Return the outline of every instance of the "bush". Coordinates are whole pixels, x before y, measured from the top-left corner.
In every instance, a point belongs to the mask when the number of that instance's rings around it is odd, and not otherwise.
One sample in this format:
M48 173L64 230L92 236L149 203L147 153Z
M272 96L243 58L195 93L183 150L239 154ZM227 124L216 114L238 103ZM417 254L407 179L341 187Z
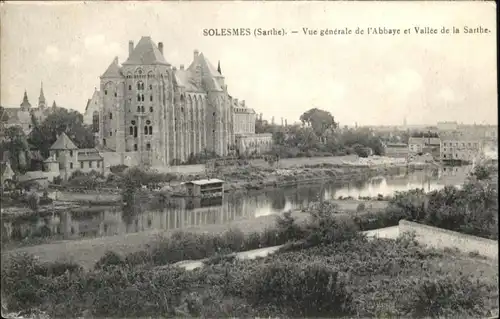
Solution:
M51 278L60 276L67 273L81 273L82 269L78 264L62 262L46 263L41 263L38 259L31 255L25 253L21 253L7 257L2 260L1 278L2 290L2 301L8 305L10 311L15 311L32 308L41 304L47 294L44 288L45 277ZM4 300L4 293L7 298Z
M32 193L27 195L26 201L30 209L36 212L39 208L40 200L39 195L35 192Z
M445 274L437 277L425 276L421 278L413 278L412 283L415 288L409 291L402 308L414 317L420 317L433 318L444 317L448 318L455 317L457 313L465 314L471 317L477 316L479 310L481 312L485 305L483 297L485 291L492 290L492 288L475 280L468 276L463 275L458 278L449 274Z
M129 166L121 164L119 165L115 165L110 167L110 172L114 174L120 174L124 172L128 167Z
M125 259L120 255L116 253L111 251L107 251L104 256L99 259L96 263L95 265L95 269L107 269L111 267L117 266L121 266L125 265Z
M249 280L246 296L251 303L260 306L265 305L277 308L278 312L292 317L321 317L344 316L352 313L351 305L352 297L346 288L346 284L339 277L339 273L322 264L300 264L276 262L260 267Z
M300 240L304 238L304 230L296 223L296 219L291 216L291 212L286 212L281 216L276 217L276 228L280 242L284 243L290 241Z
M356 209L357 212L361 212L365 211L366 207L365 203L362 203L358 204L358 205Z

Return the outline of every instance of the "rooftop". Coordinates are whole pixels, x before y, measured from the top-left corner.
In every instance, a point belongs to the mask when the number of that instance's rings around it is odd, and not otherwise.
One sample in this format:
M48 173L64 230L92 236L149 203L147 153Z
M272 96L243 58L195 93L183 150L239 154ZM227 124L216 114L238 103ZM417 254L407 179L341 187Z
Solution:
M51 146L50 150L73 150L78 149L76 146L67 135L63 132L57 139L55 143Z
M151 36L143 36L135 47L132 52L128 58L123 64L142 65L154 65L158 64L169 65L156 45L152 40Z
M198 180L186 182L186 184L188 184L203 185L213 184L220 183L224 183L224 181L219 179L204 179L202 180Z

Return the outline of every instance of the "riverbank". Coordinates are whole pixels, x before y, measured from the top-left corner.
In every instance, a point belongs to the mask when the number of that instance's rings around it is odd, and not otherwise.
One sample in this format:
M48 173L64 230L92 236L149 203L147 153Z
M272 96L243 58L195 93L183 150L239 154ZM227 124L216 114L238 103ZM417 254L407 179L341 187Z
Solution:
M342 159L330 160L330 162L316 162L311 159L311 163L317 163L308 165L301 162L275 167L264 166L259 163L242 167L225 167L213 173L212 175L225 181L224 188L226 193L256 191L264 191L268 189L313 184L332 183L338 185L344 185L365 181L376 176L387 176L403 174L417 169L417 166L397 165L355 166L342 163ZM111 188L104 188L96 190L84 190L77 191L70 187L58 187L58 189L49 191L49 197L55 200L53 204L38 207L38 211L41 216L53 212L76 209L90 205L103 207L121 204L121 192ZM15 207L2 207L2 219L25 214L30 214L34 211L27 207L19 206ZM202 174L179 176L178 180L171 181L163 192L168 195L172 190L180 185L183 181L207 178Z
M342 164L321 163L301 166L294 166L287 168L275 168L256 166L250 166L245 168L229 167L225 168L219 172L215 176L225 181L225 191L230 192L234 191L261 190L268 188L277 188L287 186L293 186L311 183L334 183L340 185L365 181L376 176L387 176L403 174L426 166L419 165L415 166L399 165L357 166Z
M262 231L267 227L274 225L275 219L278 215L273 214L265 216L243 217L233 221L220 224L209 224L170 229L170 231L191 230L214 232L222 232L232 227L236 227L253 231ZM49 244L67 243L82 240L101 240L107 237L82 238L78 236L71 238L66 237L62 234L58 234L45 237L40 236L34 237L28 237L22 240L2 240L2 251L8 251L22 248L33 247L37 247ZM360 208L360 204L363 208L362 211L375 213L382 211L388 206L388 201L380 200L369 200L341 199L328 201L338 206L338 210L350 214L361 213ZM32 212L26 215L10 215L3 219L3 223L35 222L41 218L48 217L58 216L58 212L53 213L49 211L40 213ZM88 206L84 207L77 207L73 209L67 209L77 216L86 215L90 217L108 210L114 210L121 211L120 207L101 207ZM305 215L301 209L293 210L293 214L300 219ZM157 232L160 234L167 231L159 229L144 232ZM150 237L148 234L141 240L147 243ZM65 212L63 208L60 212ZM4 233L9 233L5 229ZM189 214L188 210L185 214ZM60 223L61 219L57 219Z

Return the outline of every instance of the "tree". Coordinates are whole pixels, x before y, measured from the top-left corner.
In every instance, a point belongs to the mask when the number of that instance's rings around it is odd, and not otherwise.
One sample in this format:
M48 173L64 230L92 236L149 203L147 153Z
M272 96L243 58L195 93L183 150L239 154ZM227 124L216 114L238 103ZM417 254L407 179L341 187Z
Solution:
M27 168L27 164L30 159L30 151L28 142L26 136L24 132L20 126L13 126L5 129L5 140L2 142L1 147L2 150L8 151L11 167L14 171L24 173Z
M335 121L333 116L328 112L317 108L314 108L309 110L301 115L300 120L303 124L306 124L311 127L316 135L322 139L324 136L326 131L328 130L337 128L337 124Z
M281 131L276 131L278 132L274 132L272 136L273 140L273 143L277 145L284 145L285 143L285 133Z
M94 139L91 127L83 125L83 116L79 112L62 108L60 108L46 117L42 124L38 124L34 116L32 119L34 127L29 137L30 143L39 147L42 154L46 158L49 154L49 150L51 146L63 132L67 134L69 138L73 140L77 147L82 148L89 148L94 147Z
M9 116L4 107L0 106L0 123L7 123L9 119Z
M491 173L489 169L487 167L483 166L476 166L474 170L471 174L471 176L475 177L478 180L486 180L490 179L491 175Z

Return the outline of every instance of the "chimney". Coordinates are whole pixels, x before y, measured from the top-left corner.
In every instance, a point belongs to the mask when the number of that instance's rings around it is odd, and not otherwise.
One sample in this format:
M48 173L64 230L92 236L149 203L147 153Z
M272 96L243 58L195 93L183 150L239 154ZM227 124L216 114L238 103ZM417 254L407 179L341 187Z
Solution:
M285 119L281 118L281 126L285 125L284 124L284 120Z
M241 100L243 101L241 102L243 107L245 107L245 100Z
M134 43L131 39L129 42L129 57L130 57L134 49Z
M184 64L181 64L180 66L180 70L184 70Z
M238 99L236 98L233 100L235 101L235 105L239 107L240 106L239 103Z
M287 119L285 119L285 127L287 127Z
M199 51L198 50L194 50L193 60L194 59L195 61L197 57L199 53Z
M163 55L163 43L161 42L158 43L158 48L161 54Z

